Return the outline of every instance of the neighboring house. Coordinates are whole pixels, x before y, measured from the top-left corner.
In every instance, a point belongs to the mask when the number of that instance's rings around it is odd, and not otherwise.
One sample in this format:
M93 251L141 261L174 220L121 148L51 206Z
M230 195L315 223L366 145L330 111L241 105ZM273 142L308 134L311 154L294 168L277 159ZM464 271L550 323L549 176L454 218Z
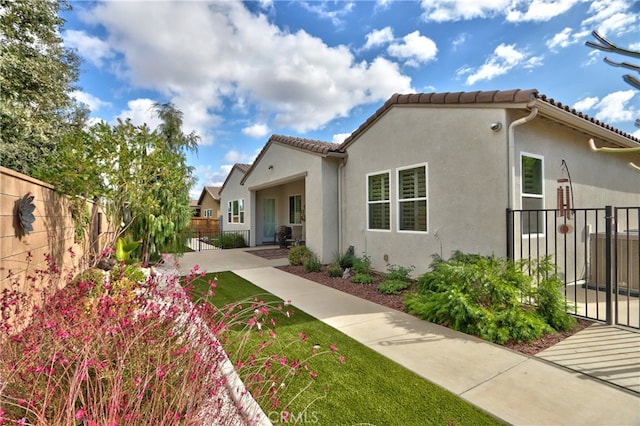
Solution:
M200 207L198 199L191 199L190 202L190 206L192 210L192 216L195 217L200 217Z
M198 204L200 212L199 217L206 218L219 218L221 209L220 208L220 197L219 193L221 188L213 186L205 186L202 191L200 196L198 200Z
M340 145L279 135L273 135L242 179L224 183L223 199L230 199L225 192L240 194L244 200L245 227L251 230L251 246L271 242L273 226L287 225L326 263L352 245L358 255L367 253L375 269L385 271L387 264L414 266L416 275L427 270L433 253L448 257L453 250L502 256L507 254L506 209L555 209L557 182L569 169L573 191L573 207L640 206L640 174L626 166L629 161L639 161L639 154L622 155L595 153L589 149L588 139L593 138L598 146L638 147L640 140L543 96L534 90L520 90L394 95ZM544 223L517 223L517 233L536 245L545 244ZM581 238L588 238L589 229L576 229Z
M240 183L251 166L247 164L237 163L232 168L220 190L221 215L222 219L221 228L225 231L250 231L250 224L249 220L252 216L249 201L249 191ZM246 242L251 245L255 245L255 243Z

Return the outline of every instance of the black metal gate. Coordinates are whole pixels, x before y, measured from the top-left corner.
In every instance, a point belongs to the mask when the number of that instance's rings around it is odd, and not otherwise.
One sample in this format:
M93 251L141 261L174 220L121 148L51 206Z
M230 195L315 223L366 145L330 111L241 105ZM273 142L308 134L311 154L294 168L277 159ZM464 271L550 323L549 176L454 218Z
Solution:
M202 231L194 232L187 241L187 246L192 250L196 251L215 250L248 247L250 240L250 230L241 230L239 231L218 231L206 232Z
M563 281L565 298L569 303L571 313L577 316L640 329L639 293L640 289L640 207L617 207L607 206L603 208L560 210L507 210L507 254L513 260L533 260L540 257L551 256L556 266L556 271Z

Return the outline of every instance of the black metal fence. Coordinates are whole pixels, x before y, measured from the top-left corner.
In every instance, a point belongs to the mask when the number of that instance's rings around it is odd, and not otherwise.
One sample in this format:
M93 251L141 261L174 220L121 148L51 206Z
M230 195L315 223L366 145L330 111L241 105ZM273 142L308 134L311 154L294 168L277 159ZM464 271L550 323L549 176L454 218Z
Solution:
M556 271L564 283L564 292L571 313L578 316L636 328L640 328L639 294L640 290L640 207L608 207L602 208L559 210L507 210L507 253L510 258L531 263L540 257L550 256L555 264Z
M188 247L195 251L216 250L236 248L248 247L250 240L250 230L242 230L240 231L216 231L206 232L202 231L194 232L188 242Z

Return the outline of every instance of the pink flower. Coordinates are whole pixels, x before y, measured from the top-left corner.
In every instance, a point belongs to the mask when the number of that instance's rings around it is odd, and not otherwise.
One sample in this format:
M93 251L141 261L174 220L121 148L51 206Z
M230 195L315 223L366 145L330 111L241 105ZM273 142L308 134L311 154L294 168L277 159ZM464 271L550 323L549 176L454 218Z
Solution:
M306 333L302 332L300 333L299 334L299 335L302 341L307 341L307 337Z
M309 373L312 378L318 377L317 376L317 375L314 371L310 371Z
M331 344L330 347L331 351L335 352L336 350L337 352L337 346L335 344Z
M84 418L85 412L86 412L85 409L81 408L76 412L75 417L76 420L80 420Z
M346 360L346 358L345 357L341 355L340 357L339 355L339 359L338 357L340 363L344 363Z

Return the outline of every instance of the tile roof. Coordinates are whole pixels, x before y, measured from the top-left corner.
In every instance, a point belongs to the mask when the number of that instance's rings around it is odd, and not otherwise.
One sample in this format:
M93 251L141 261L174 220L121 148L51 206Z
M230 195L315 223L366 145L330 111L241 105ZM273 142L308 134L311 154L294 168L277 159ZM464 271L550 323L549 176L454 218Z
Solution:
M392 107L398 105L457 105L480 104L521 104L524 108L531 102L539 101L570 113L586 121L602 127L629 139L634 142L640 143L640 139L593 118L539 93L537 89L514 89L512 90L505 90L462 92L427 93L403 94L394 94L346 139L340 146L341 151L345 149L375 121Z
M331 152L335 152L339 150L341 144L327 142L316 140L282 135L274 134L269 140L269 142L276 142L287 145L304 150L325 155Z
M240 183L244 184L251 172L264 155L265 153L272 143L278 143L309 152L310 153L326 156L332 153L342 156L347 155L340 149L341 144L335 143L331 143L318 140L275 134L273 134L262 149Z

